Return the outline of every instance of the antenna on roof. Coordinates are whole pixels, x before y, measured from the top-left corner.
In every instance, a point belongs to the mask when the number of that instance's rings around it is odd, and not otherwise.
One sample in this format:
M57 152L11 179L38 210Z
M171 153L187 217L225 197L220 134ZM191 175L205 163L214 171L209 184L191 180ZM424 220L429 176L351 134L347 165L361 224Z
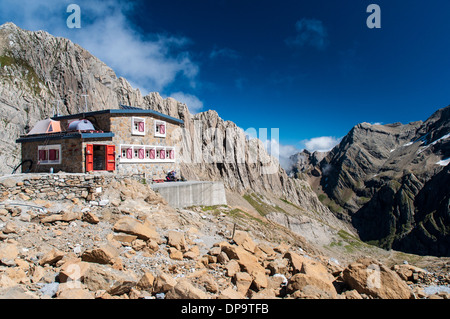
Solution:
M60 98L59 100L55 100L57 101L56 110L54 109L53 117L61 115L59 113L59 105L62 100Z
M80 96L84 97L85 101L85 112L88 112L87 99L88 95L87 94L83 94Z

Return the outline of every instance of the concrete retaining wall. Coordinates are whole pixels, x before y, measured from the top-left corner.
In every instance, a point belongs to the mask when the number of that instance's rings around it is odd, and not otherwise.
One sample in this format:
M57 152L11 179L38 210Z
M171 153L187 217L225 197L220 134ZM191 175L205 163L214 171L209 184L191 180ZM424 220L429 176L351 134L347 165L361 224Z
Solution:
M224 185L220 182L211 182L189 181L187 182L169 182L161 184L155 184L151 185L152 189L160 193L160 195L164 197L172 207L179 208L183 208L193 206L204 206L225 205L227 204Z

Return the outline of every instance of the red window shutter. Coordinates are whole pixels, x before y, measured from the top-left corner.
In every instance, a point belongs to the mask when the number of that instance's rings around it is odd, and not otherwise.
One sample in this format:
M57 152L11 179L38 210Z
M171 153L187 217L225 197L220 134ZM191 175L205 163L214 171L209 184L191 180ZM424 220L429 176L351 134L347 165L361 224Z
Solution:
M128 148L127 151L127 159L132 159L133 157L132 148Z
M115 169L115 145L107 145L106 148L106 170L109 171L114 171Z
M43 161L47 159L46 156L47 153L46 150L39 150L39 161Z
M58 151L54 149L50 149L49 152L49 160L51 161L53 161L57 160L56 153Z
M174 150L170 150L170 159L174 159Z
M144 149L140 149L138 150L139 158L140 159L144 159L144 155L145 155Z
M160 153L160 157L161 159L165 159L165 150L161 150Z
M93 170L94 166L93 165L93 144L87 144L86 147L86 164L85 162L86 168L86 172L94 171Z
M155 149L150 149L150 159L155 159Z
M161 125L160 126L160 132L161 134L165 134L165 125L163 124Z
M140 132L144 132L144 122L138 122L138 131Z

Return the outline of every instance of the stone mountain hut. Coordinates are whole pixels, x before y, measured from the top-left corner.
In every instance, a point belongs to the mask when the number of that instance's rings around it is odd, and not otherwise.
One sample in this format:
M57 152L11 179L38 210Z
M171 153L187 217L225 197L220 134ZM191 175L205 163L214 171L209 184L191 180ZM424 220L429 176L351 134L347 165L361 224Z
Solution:
M163 179L170 170L179 171L177 153L179 148L174 137L175 130L184 124L182 120L151 110L147 110L121 105L119 109L110 109L55 117L38 122L29 133L20 137L16 142L21 144L22 154L22 161L32 160L30 172L39 172L60 171L74 173L80 173L100 171L106 171L123 174L141 174L146 173L154 179Z

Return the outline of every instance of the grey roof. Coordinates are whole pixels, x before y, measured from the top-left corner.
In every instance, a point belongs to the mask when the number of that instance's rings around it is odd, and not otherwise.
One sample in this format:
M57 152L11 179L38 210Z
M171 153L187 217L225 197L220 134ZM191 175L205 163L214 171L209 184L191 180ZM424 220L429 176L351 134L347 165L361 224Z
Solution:
M141 108L135 107L126 105L120 104L120 108L126 110L144 110Z
M54 140L69 139L73 139L77 138L82 139L92 139L111 138L115 136L113 132L101 133L93 133L67 132L69 133L63 132L64 133L47 134L28 136L22 136L16 140L16 143L30 142L37 141Z
M135 107L123 105L120 105L121 109L111 109L96 111L75 114L59 116L52 117L53 120L60 120L76 118L84 117L93 116L101 114L110 114L139 115L137 114L145 115L149 115L168 121L174 122L177 124L184 124L184 121L156 111L147 109L142 109Z

